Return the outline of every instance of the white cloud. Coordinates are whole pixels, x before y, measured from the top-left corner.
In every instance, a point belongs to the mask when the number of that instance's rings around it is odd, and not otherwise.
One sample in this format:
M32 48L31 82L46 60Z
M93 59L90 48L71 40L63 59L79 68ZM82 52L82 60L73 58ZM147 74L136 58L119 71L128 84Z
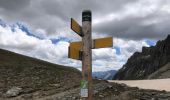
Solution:
M92 11L93 19L93 31L99 34L99 33L103 34L108 33L113 36L117 36L122 38L137 39L139 40L145 38L159 39L163 39L170 31L168 27L170 25L169 8L170 2L167 0L107 0L103 1L93 0L86 0L82 1L78 0L74 0L71 2L67 0L52 0L48 1L44 0L12 0L8 1L0 0L0 14L1 12L0 18L2 18L9 22L21 21L31 26L34 31L38 29L43 29L46 35L51 36L51 37L60 34L64 36L77 37L73 39L79 38L73 33L71 33L70 26L70 17L74 18L81 24L81 15L82 11L88 8Z
M169 18L170 10L170 2L167 0L111 0L101 1L93 0L85 1L76 0L72 2L65 0L52 0L48 1L44 0L18 0L18 2L12 0L10 1L0 1L0 17L11 23L13 22L20 21L26 23L31 26L32 30L34 31L33 35L34 35L43 39L40 39L32 36L28 36L27 34L17 27L15 32L11 31L11 27L9 25L6 27L0 27L0 48L8 49L9 50L26 55L38 58L49 61L55 63L69 66L73 66L81 70L81 61L74 60L67 58L68 52L68 41L60 41L54 45L50 39L60 39L60 37L64 37L68 38L73 41L81 41L81 37L80 37L70 29L70 18L72 17L76 19L81 26L81 13L84 9L88 8L92 10L93 20L93 29L92 38L100 38L109 36L113 36L113 48L105 48L93 50L93 71L100 71L114 69L119 69L127 60L133 53L137 51L141 51L142 46L148 46L148 45L143 38L148 38L159 39L165 37L165 35L169 33L170 17ZM120 48L120 54L118 55L115 47ZM136 40L128 40L130 39L138 39Z
M61 40L54 44L52 42L49 38L40 39L36 37L28 35L27 34L26 32L22 31L19 27L15 27L15 31L14 32L11 30L11 26L8 25L5 27L0 26L0 48L8 49L8 50L12 51L29 56L41 59L54 63L69 66L73 66L78 69L81 70L81 65L82 67L81 61L70 59L67 57L68 53L68 49L69 43L66 41ZM117 38L113 38L113 47L112 47L108 48L94 49L92 54L93 58L93 67L92 65L93 71L102 71L119 69L133 53L137 51L141 51L142 46L148 46L145 40L129 40ZM116 50L114 47L116 47L120 48L120 54L116 54ZM41 38L41 34L39 34L40 36Z
M116 70L122 67L122 65L126 63L127 59L135 52L137 52L135 51L141 52L142 46L148 46L146 47L150 46L143 40L139 40L141 41L137 40L136 41L134 40L128 40L117 38L113 38L113 47L117 47L120 48L120 55L116 54L116 49L114 48L105 48L93 50L93 71L99 71L112 70Z
M68 48L69 43L64 41L60 41L56 44L52 44L51 40L47 39L39 39L35 37L31 36L28 36L27 33L24 32L17 27L15 28L15 32L11 31L11 27L9 26L5 27L1 27L0 25L0 47L6 49L10 50L26 55L42 59L53 62L59 63L61 61L59 61L60 59L58 58L66 58L68 50L67 48Z
M161 9L161 10L169 13L170 15L170 4L168 3L164 5Z

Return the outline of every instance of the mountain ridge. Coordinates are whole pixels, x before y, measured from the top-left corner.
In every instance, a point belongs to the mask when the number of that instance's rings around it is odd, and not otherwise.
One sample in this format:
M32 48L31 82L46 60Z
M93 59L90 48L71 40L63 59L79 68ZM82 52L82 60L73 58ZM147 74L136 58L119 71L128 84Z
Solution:
M147 79L149 75L153 73L165 65L169 62L170 62L170 36L169 34L165 40L159 40L156 44L155 46L148 47L144 47L142 48L142 52L136 52L129 58L127 62L115 75L113 79L120 80L130 80L143 79ZM170 76L170 75L165 77L163 78L169 78ZM153 77L156 78L158 77Z

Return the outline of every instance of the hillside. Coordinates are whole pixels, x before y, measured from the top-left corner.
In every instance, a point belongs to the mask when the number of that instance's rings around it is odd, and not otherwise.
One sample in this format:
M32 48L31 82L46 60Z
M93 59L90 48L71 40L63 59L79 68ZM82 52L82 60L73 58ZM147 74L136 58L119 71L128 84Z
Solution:
M170 68L170 64L168 64L170 61L170 35L164 40L158 41L156 45L156 46L147 47L143 47L142 50L142 52L136 52L130 57L125 65L118 71L114 77L114 79L125 80L133 80L140 79L157 78L170 78L170 71L166 69L168 69Z
M33 97L40 97L49 95L63 91L67 90L72 88L79 87L79 82L81 78L81 73L77 69L69 67L54 64L33 58L21 55L8 51L0 49L0 98L2 98L14 96L20 94L30 94L34 92L35 93L36 91L36 95ZM13 91L10 89L22 90L16 94L10 94L9 90Z
M80 87L81 73L76 69L69 67L57 65L33 58L21 55L8 51L0 49L0 100L81 100L79 93L80 93ZM159 99L170 98L170 93L165 91L145 90L137 88L129 87L124 84L119 84L100 80L94 80L93 83L94 94L93 97L94 100L149 100L155 98L155 99Z

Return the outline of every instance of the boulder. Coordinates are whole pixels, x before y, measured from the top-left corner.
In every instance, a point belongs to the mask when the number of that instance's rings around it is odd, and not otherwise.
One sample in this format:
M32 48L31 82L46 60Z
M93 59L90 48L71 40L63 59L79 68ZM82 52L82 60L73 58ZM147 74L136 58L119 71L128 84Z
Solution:
M17 96L22 92L22 88L18 87L13 87L7 91L6 94L7 97L13 97Z

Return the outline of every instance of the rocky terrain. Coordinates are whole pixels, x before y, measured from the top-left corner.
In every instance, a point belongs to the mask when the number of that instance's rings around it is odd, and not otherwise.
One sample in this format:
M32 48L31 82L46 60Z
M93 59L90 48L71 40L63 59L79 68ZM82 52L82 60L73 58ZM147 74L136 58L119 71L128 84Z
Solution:
M81 100L80 93L80 86L81 74L79 71L75 69L70 67L62 66L50 63L40 60L21 55L4 50L0 49L0 100ZM169 100L170 98L170 92L162 91L148 90L140 89L136 87L129 87L124 84L119 84L111 82L109 82L101 80L95 80L94 78L93 83L93 92L93 96L94 100Z
M142 50L142 52L136 52L129 58L127 62L115 75L113 79L124 80L132 80L141 79L164 78L170 78L170 43L170 35L164 40L158 41L156 45L156 46L147 47L143 47Z
M163 91L149 90L140 89L136 87L129 87L124 84L110 83L106 81L100 81L94 80L93 90L93 100L170 100L170 92ZM71 88L67 90L56 93L49 95L41 95L36 92L31 93L27 94L21 94L15 97L6 98L0 99L1 100L82 100L82 98L80 96L80 88L78 87L74 87L76 88ZM44 91L44 93L48 93L48 91Z
M99 82L94 84L93 89L94 89L93 94L94 92L93 99L96 100L170 100L170 92L163 91L147 90L140 89L136 87L129 87L124 84L109 83L105 81L99 81ZM80 88L75 88L77 89L69 90L69 91L58 94L56 94L52 96L47 96L49 97L38 99L41 100L81 100L80 95L79 97Z
M25 95L34 93L33 97L41 97L50 95L61 92L61 91L65 91L69 89L74 88L79 86L79 82L81 78L81 73L77 69L69 67L57 65L40 60L13 53L12 52L0 49L0 98L4 98L2 100L5 98L18 96L19 95Z
M170 75L170 62L168 63L167 64L156 71L148 76L148 79L154 79L158 78L159 79L168 78Z

